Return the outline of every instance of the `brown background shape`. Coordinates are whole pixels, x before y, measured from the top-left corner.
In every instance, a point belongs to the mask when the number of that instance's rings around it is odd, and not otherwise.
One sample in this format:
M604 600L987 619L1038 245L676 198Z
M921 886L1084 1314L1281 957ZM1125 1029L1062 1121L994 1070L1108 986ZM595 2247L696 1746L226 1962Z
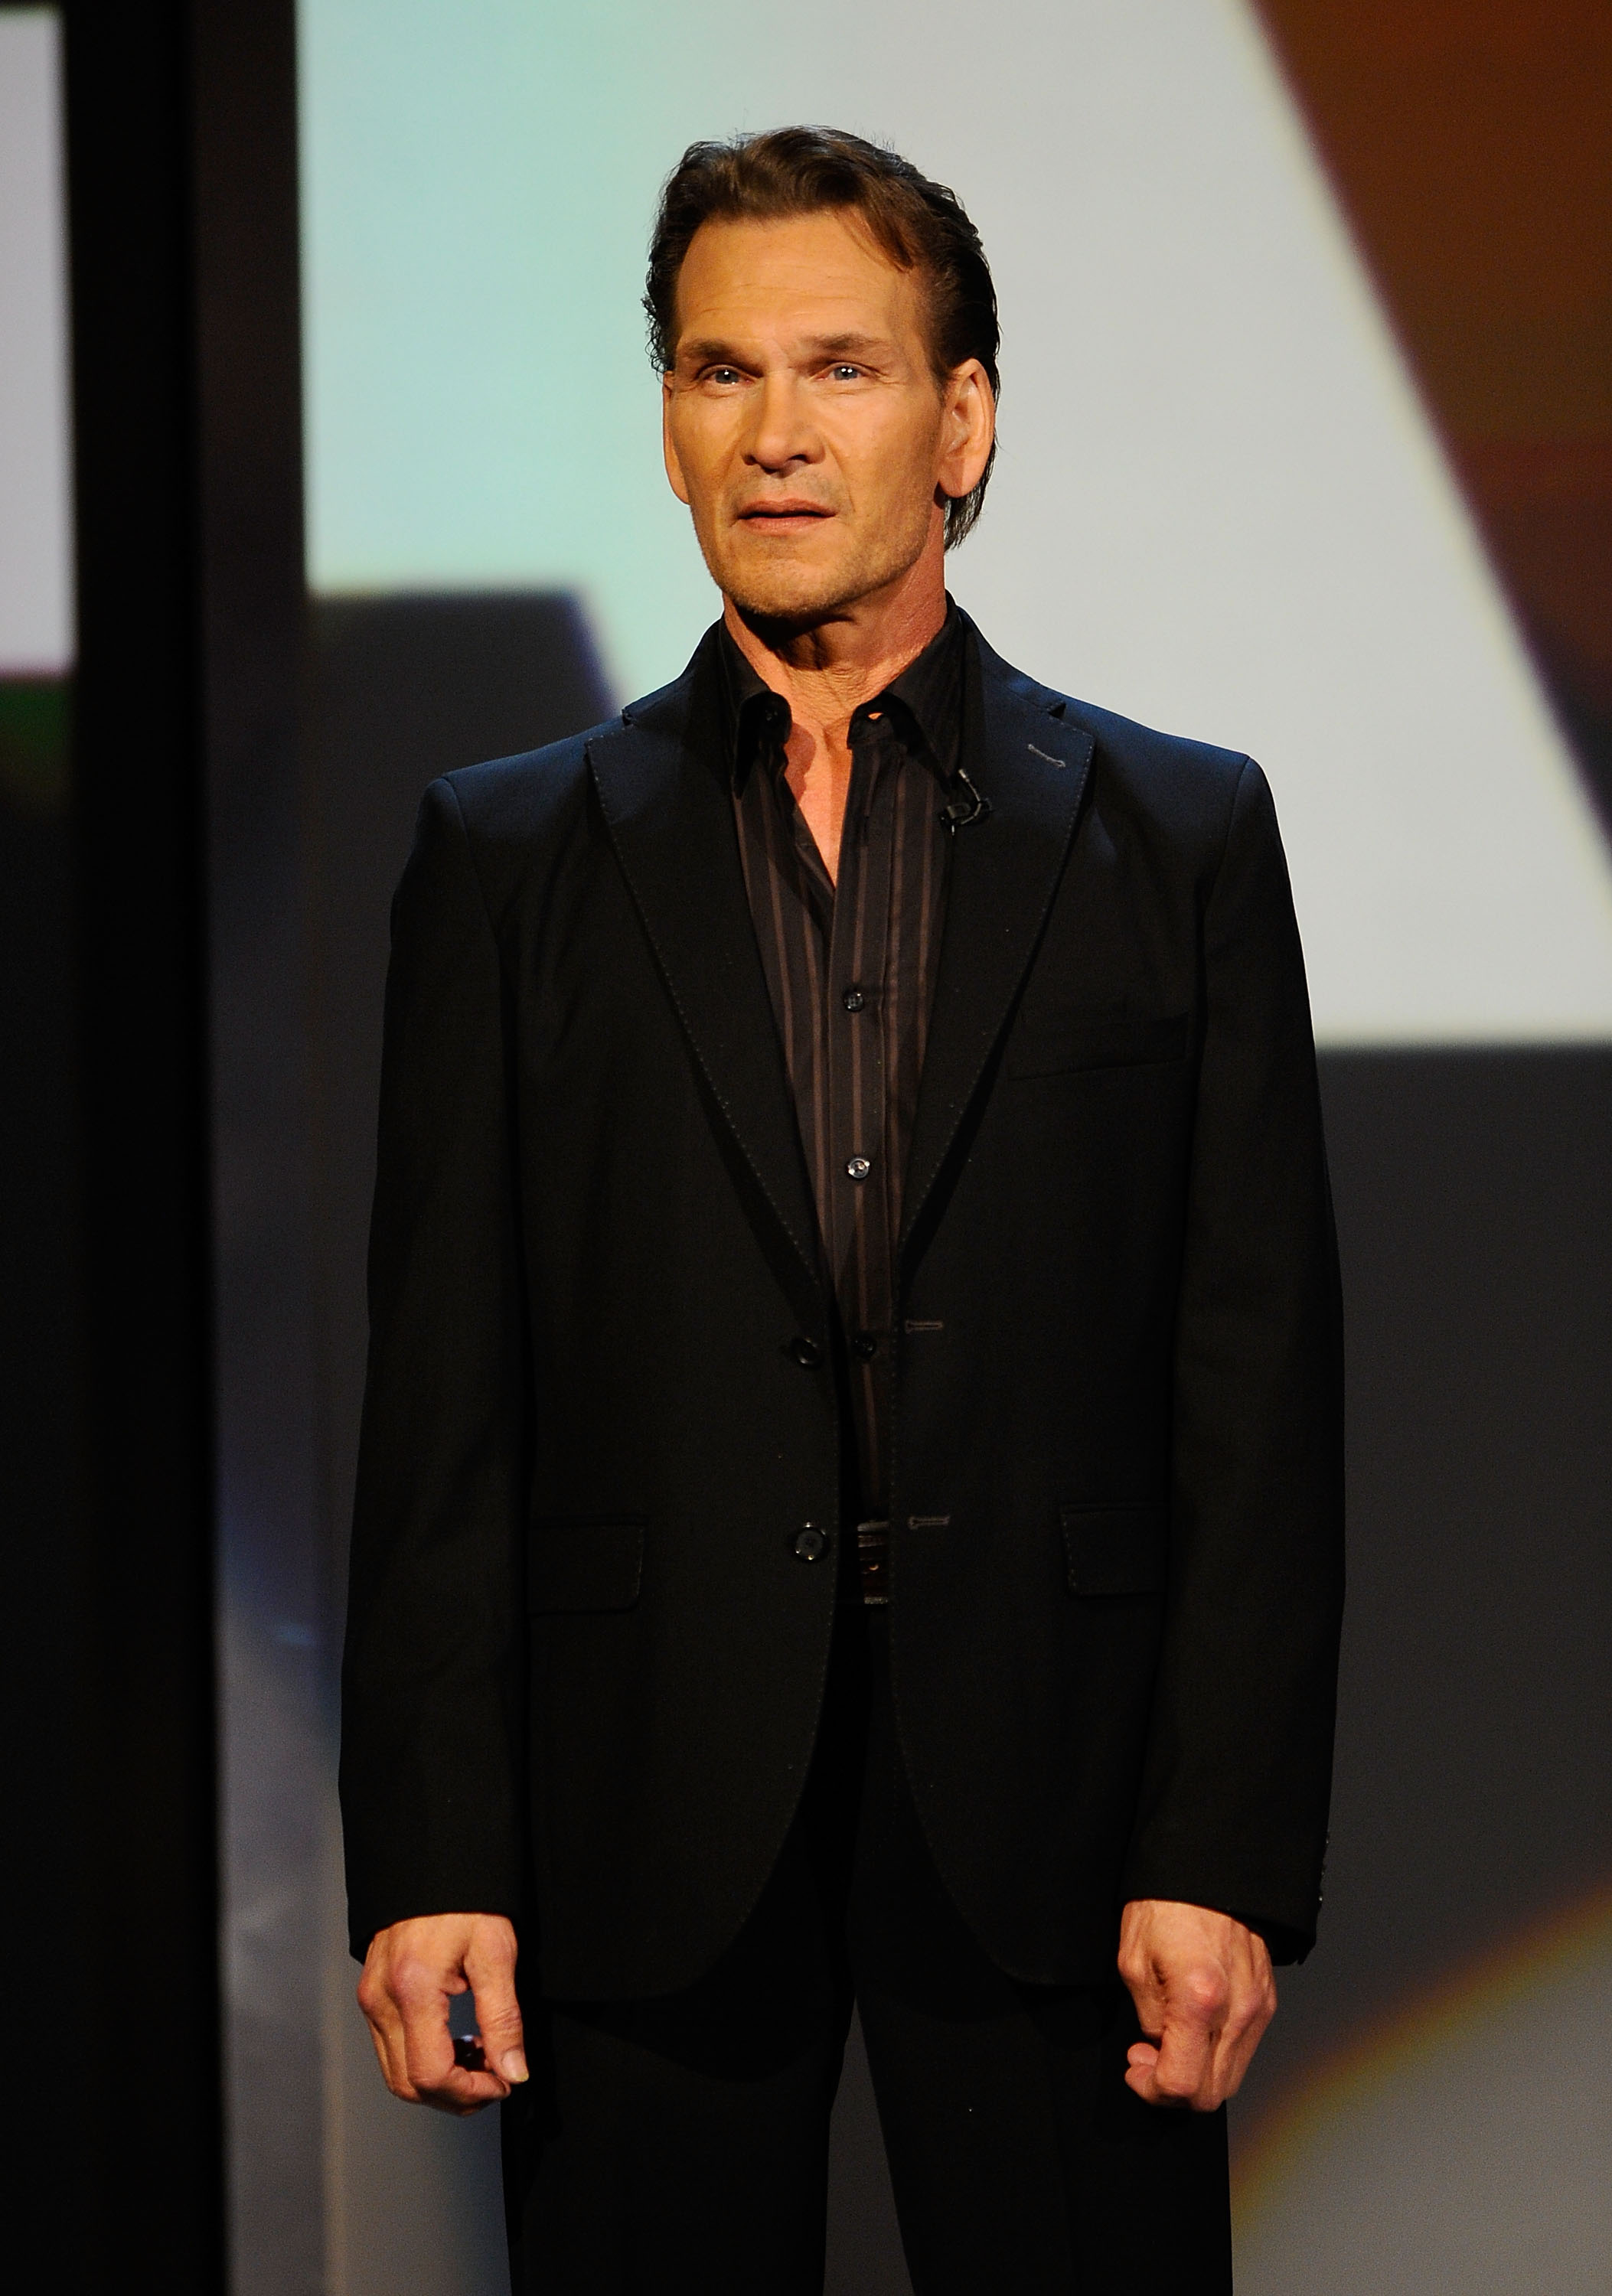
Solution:
M1261 12L1416 373L1494 562L1607 822L1612 824L1612 10L1604 0L1259 0Z

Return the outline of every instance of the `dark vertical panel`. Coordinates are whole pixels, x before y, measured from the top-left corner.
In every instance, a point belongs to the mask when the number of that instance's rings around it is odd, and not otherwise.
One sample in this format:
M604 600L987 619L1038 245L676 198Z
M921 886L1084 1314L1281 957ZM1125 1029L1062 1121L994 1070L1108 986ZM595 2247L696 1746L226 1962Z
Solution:
M317 901L320 1262L325 1282L330 1427L328 1510L343 1554L350 1508L366 1344L365 1258L374 1164L389 904L407 855L419 800L434 776L477 759L528 750L601 721L611 706L590 634L578 603L563 594L486 593L323 600L314 603L310 802L317 841Z
M71 839L44 895L74 933L76 1094L52 1119L72 1204L53 1190L58 1292L51 1349L76 1372L71 1398L23 1433L42 1465L23 1538L33 1584L14 1636L31 1762L25 1969L35 1973L46 2040L30 2053L48 2095L28 2100L36 2161L28 2213L48 2234L53 2286L103 2290L157 2265L168 2291L214 2291L221 2285L220 2129L216 1963L205 1130L202 1025L193 315L189 232L189 89L185 14L181 7L80 3L65 9L79 639Z
M306 1109L293 720L301 610L292 6L70 0L65 12L79 645L70 800L64 794L60 725L42 749L42 695L7 694L4 742L3 1056L10 1093L0 1261L5 1427L0 1473L16 1562L12 1694L22 1881L7 1905L27 1917L11 1965L39 1972L39 2090L17 2159L34 2218L49 2230L51 2285L99 2290L156 2275L177 2295L225 2285L214 1658L214 1481L210 1117L218 1129L220 1487L245 1546L303 1712L321 1704L315 1641L327 1582L312 1516L313 1332L308 1306ZM260 1890L234 1927L234 1994L280 2021L235 2048L237 2192L265 2288L321 2284L315 1798L289 1769L283 1711L248 1715L274 1752L273 1855L247 1876ZM205 878L214 873L210 1072Z
M209 0L194 8L194 205L203 599L214 1220L226 2038L232 2282L237 2296L316 2296L325 2284L325 2174L320 1999L333 1719L328 1546L317 1498L317 1361L309 1230L311 1178L305 863L297 710L303 615L294 10L291 0Z
M76 2202L78 2164L64 2138L82 2086L77 2067L95 2044L96 2018L84 1982L95 1965L86 1834L94 1817L94 1639L86 1613L86 1519L82 1476L84 1302L79 1243L78 1110L72 825L67 808L62 687L0 684L0 1505L10 1634L4 1675L11 1857L4 1901L7 1966L54 1972L50 2016L56 2038L37 2067L42 2097L21 2119L12 2153L20 2194L62 2223ZM84 2285L87 2243L78 2231L69 2236L67 2288ZM53 700L56 727L40 724Z

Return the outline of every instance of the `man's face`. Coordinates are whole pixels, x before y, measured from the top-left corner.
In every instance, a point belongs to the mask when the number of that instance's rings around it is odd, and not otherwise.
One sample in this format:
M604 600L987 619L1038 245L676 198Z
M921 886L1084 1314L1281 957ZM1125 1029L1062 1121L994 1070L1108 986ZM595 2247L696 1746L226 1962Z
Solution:
M707 223L695 234L678 279L676 362L663 390L667 473L690 512L712 578L748 616L806 627L896 583L926 550L941 548L944 491L966 492L983 465L976 435L983 408L989 445L989 389L973 361L942 389L931 370L920 278L889 261L855 216L828 211L776 221Z

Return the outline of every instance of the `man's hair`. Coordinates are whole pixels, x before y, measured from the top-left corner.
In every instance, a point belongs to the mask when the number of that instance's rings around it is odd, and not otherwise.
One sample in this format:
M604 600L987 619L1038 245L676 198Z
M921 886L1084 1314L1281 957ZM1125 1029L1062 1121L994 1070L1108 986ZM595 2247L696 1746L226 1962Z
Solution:
M930 363L938 383L970 357L979 361L997 395L999 332L994 285L978 234L953 192L926 178L908 160L848 132L817 127L795 127L690 146L664 185L654 228L644 304L649 320L651 357L662 374L675 365L676 292L680 268L695 234L707 220L769 220L827 211L856 211L882 250L901 269L921 271L928 294ZM994 441L985 470L969 494L947 503L944 538L949 548L962 541L978 518L995 455Z

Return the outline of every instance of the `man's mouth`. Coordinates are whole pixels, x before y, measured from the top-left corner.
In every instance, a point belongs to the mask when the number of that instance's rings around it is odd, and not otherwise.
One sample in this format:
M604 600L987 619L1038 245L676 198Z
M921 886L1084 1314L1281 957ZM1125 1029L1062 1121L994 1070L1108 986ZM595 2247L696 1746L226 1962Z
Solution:
M833 512L823 505L808 500L783 500L750 504L738 513L738 521L756 529L767 531L802 530L834 515Z

